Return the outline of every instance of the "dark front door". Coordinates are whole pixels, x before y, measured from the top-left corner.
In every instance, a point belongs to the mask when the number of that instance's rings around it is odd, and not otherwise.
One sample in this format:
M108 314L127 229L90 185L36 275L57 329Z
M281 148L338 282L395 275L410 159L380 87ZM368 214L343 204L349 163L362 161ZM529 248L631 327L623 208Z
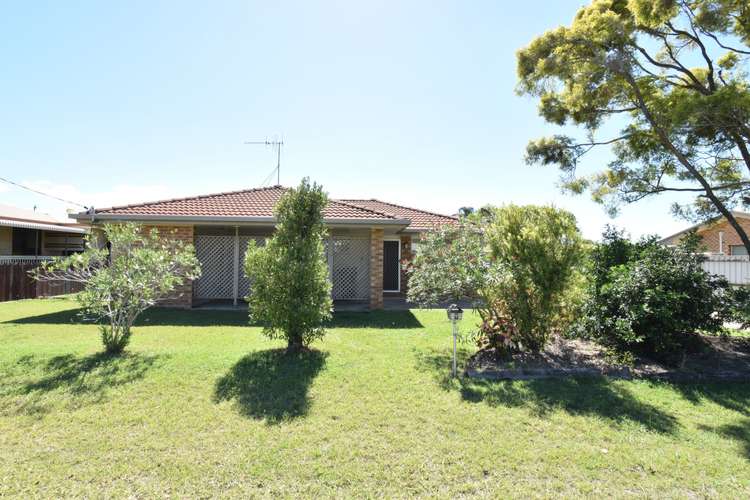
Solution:
M400 241L384 241L383 254L383 291L399 291L399 283L400 265L399 261L400 245Z

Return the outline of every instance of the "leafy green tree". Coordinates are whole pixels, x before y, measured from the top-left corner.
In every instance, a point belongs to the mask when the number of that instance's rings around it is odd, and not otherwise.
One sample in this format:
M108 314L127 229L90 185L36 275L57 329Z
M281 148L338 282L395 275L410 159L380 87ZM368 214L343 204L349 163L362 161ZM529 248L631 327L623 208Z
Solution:
M331 287L325 255L324 242L326 232L323 222L323 210L327 203L327 197L320 186L304 179L296 189L292 189L283 195L275 208L277 223L276 231L265 246L259 247L251 241L245 257L245 271L252 284L248 299L251 320L262 324L264 333L271 338L286 338L288 352L298 352L325 334L323 323L331 317Z
M546 32L517 53L519 92L540 98L540 115L551 124L580 126L586 134L583 140L561 134L533 141L527 147L527 162L558 165L564 188L576 194L589 190L594 200L605 205L614 214L620 205L664 193L675 193L681 201L672 205L674 214L699 222L718 216L725 216L750 252L750 239L731 212L734 207L747 207L750 201L750 83L747 70L750 53L750 4L745 0L595 0L578 11L572 23ZM603 147L609 148L614 159L592 175L576 171L580 161L588 152ZM621 128L619 133L600 137L605 129Z
M192 246L179 240L159 235L156 229L146 232L137 223L103 225L104 237L110 244L111 250L97 243L94 238L89 238L84 252L46 262L36 269L33 275L37 280L78 282L84 285L84 289L76 296L87 318L99 321L102 340L107 354L120 354L129 342L134 322L142 312L173 293L177 287L200 276L200 266Z
M458 213L459 217L467 217L474 213L475 211L474 207L467 206L463 206L458 209Z

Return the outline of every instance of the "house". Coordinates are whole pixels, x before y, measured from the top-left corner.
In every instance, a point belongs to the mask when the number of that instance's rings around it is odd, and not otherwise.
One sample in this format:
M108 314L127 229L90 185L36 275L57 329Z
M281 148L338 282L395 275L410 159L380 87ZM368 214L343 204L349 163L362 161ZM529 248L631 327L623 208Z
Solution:
M79 291L77 285L68 283L48 282L35 282L28 272L39 265L41 261L46 260L54 256L62 256L83 250L86 228L69 222L63 222L51 216L37 212L0 204L0 302L5 301L56 295Z
M660 240L661 243L668 245L673 245L678 243L681 238L691 231L695 230L702 240L703 246L706 252L713 254L736 255L748 255L747 251L740 239L738 234L729 224L727 220L722 217L714 219L709 222L695 225ZM743 212L732 212L735 218L748 234L750 234L750 214Z
M235 304L249 293L250 285L243 271L244 253L251 238L261 244L272 234L276 222L273 213L274 206L287 189L280 185L267 188L249 189L94 210L71 215L78 221L96 226L108 222L134 221L193 244L202 267L202 276L194 282L187 284L164 303L171 306L188 307L218 301L231 301ZM456 218L376 200L330 199L324 211L324 220L329 232L326 251L334 301L363 301L372 309L382 309L385 297L403 295L408 284L400 263L411 259L415 241L426 231L436 226L456 223Z
M0 204L0 261L32 259L37 257L66 255L83 250L83 235L87 232L86 228L76 224L61 221L51 216L37 212Z

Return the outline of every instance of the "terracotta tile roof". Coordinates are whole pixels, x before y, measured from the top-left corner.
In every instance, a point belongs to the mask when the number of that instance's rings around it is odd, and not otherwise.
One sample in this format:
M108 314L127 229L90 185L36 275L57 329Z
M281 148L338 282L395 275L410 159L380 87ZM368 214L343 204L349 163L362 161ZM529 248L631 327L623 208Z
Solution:
M273 217L273 208L288 188L280 186L267 187L156 201L95 210L98 216L117 216L127 219L130 215L136 220L139 216L153 218L164 217L269 218ZM329 220L346 221L379 221L383 223L399 223L399 221L410 221L407 230L424 230L439 225L456 223L456 218L376 200L331 199L324 211L324 217ZM81 212L77 218L87 219L91 216Z
M149 202L95 210L97 215L188 217L273 217L274 206L288 189L280 186L274 186L267 188L260 188ZM339 219L397 221L399 217L357 205L337 200L330 200L324 211L324 218L329 219Z
M364 208L391 214L398 218L409 219L411 222L407 229L412 230L422 230L429 229L436 226L448 224L453 224L457 222L457 218L426 211L403 206L374 199L365 200L347 199L342 201Z

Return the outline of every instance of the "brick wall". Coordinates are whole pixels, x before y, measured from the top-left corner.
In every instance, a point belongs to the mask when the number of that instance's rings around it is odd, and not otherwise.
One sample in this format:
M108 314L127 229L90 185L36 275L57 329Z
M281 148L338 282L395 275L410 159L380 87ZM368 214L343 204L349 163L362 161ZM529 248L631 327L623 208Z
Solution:
M149 231L153 228L156 228L160 235L166 237L181 240L187 244L194 245L194 230L193 226L179 225L180 226L166 225L145 225L143 231ZM192 280L178 287L167 299L160 301L159 305L166 307L171 307L188 308L192 307L193 291Z
M370 242L370 309L383 309L383 239L384 233L383 229L371 229Z
M728 255L730 254L730 246L735 245L743 245L736 231L731 227L726 220L721 222L717 222L702 230L698 234L702 237L702 241L706 251L713 253L720 253L720 238L723 239L723 248L721 253ZM744 228L746 232L750 233L750 220L738 219L739 224ZM679 237L669 242L670 243L678 243ZM724 233L721 238L719 233Z
M719 253L720 246L719 239L720 241L719 233L723 232L723 253L729 255L731 245L743 245L736 231L731 227L727 221L715 224L699 233L702 237L704 245L713 253ZM738 219L738 221L745 231L750 233L750 220Z

